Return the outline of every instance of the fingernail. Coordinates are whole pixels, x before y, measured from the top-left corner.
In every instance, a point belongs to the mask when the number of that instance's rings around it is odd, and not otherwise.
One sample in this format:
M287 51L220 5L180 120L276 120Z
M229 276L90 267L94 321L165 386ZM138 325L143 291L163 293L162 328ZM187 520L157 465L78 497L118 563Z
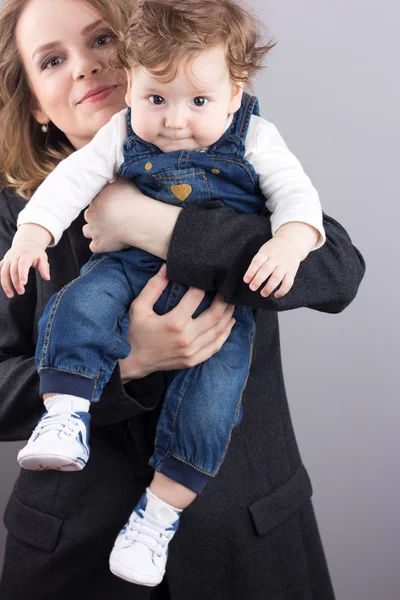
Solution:
M163 264L159 271L159 274L164 276L165 274L166 276L166 265L164 262Z
M246 274L244 277L244 281L245 283L249 283L250 279Z

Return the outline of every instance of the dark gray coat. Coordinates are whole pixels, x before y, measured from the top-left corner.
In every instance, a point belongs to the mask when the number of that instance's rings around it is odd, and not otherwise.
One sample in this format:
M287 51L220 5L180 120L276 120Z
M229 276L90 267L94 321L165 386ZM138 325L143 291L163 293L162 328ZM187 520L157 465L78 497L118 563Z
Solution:
M184 210L176 226L168 258L168 278L206 289L222 291L229 300L268 309L258 311L256 341L251 371L243 401L244 415L240 426L235 429L227 456L219 474L206 488L203 494L184 512L179 532L171 545L167 575L162 585L153 590L129 584L112 576L108 569L108 557L114 539L153 474L146 463L152 451L156 423L164 388L164 377L159 373L122 387L117 369L100 403L92 409L91 460L81 473L34 472L22 471L4 514L9 534L0 594L2 600L68 600L72 598L95 600L205 600L330 600L334 597L310 500L312 489L296 444L286 399L281 364L277 311L304 306L327 312L340 312L353 300L364 272L364 262L340 224L326 216L327 244L301 264L293 290L281 300L265 299L248 291L240 278L255 252L270 236L269 220L257 217L236 214L217 202ZM81 232L82 214L64 235L58 246L49 251L53 279L46 283L32 272L26 295L9 300L0 294L0 440L27 439L42 409L33 357L36 338L37 322L50 295L75 276L90 254ZM0 255L8 249L15 230L16 217L24 202L4 190L0 196Z

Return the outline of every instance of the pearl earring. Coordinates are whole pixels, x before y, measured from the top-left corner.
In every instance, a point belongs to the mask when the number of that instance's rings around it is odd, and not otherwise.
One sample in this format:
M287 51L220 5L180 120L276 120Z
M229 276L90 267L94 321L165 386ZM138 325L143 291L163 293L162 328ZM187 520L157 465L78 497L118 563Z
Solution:
M43 133L47 133L48 131L48 125L46 124L42 124L41 129Z

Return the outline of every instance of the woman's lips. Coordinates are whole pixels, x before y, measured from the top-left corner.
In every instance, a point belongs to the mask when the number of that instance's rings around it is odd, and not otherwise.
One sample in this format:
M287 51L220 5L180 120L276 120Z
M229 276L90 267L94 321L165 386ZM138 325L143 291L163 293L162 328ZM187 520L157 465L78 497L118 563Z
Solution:
M79 104L94 103L99 102L104 100L108 98L118 86L119 85L114 85L116 86L111 86L100 91L84 99Z

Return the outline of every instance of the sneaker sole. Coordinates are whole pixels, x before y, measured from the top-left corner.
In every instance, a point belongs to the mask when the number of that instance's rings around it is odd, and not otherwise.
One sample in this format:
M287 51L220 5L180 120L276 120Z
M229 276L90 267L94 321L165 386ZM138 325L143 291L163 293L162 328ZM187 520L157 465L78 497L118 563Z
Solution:
M20 466L26 470L53 470L71 472L80 471L85 467L86 463L79 461L68 459L70 458L54 455L27 455L20 458L19 454L17 459Z
M111 572L116 576L126 581L140 585L151 587L155 587L160 584L163 578L153 578L153 580L143 574L137 572L129 569L124 565L115 559L110 557L109 566Z

